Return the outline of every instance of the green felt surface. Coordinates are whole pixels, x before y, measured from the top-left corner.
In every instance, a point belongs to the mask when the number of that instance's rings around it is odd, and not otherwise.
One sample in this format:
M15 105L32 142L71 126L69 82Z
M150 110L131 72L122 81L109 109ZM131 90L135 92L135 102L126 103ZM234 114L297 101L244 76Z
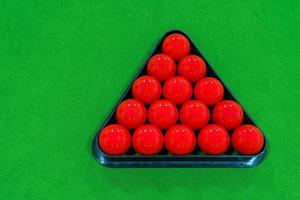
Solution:
M0 7L0 199L172 199L300 199L300 175L299 145L300 137L299 120L300 82L300 25L300 8L299 1L224 1L107 1L28 1L0 0ZM102 166L95 161L91 151L92 138L154 45L155 41L167 31L175 28L186 32L266 135L268 142L268 154L263 163L256 168L244 169L208 169L111 169Z

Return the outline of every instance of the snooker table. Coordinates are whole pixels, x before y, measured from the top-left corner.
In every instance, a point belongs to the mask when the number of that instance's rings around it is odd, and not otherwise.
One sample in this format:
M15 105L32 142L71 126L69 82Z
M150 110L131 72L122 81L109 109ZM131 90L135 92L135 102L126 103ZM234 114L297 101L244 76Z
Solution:
M299 58L300 40L300 5L299 1L265 0L255 2L235 1L152 1L88 1L10 1L2 0L0 4L0 131L0 199L181 199L300 199L300 173L299 147L300 135L299 116L300 86ZM91 145L93 137L157 41L165 32L172 29L178 29L186 32L233 94L265 134L268 144L268 153L264 161L255 168L157 168L114 169L101 166L92 155Z

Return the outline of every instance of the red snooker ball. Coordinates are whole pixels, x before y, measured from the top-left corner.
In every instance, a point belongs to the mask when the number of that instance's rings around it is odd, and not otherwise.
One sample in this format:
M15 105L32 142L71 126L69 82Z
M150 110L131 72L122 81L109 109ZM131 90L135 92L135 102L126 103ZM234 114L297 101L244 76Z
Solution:
M252 125L242 125L235 129L232 135L232 144L234 148L239 154L248 155L254 155L260 152L263 147L264 143L264 137L261 131L256 127Z
M219 125L215 124L210 124L206 126L200 131L200 132L198 136L198 144L200 149L205 153L211 155L217 155L224 154L227 150L230 144L230 137L226 129Z
M156 100L160 98L162 92L162 88L158 80L150 76L141 76L143 77L139 77L134 83L132 87L132 94L134 98L139 100L143 103L145 104L149 104Z
M190 45L189 41L185 36L181 34L176 33L168 36L163 40L162 49L163 53L167 54L168 55L172 58L176 60L178 60L189 54L190 49Z
M244 114L243 115L243 111L240 105L234 101L230 100L224 100L216 105L214 108L213 113L213 120L215 123L220 125L224 127L229 130L231 130L237 127L242 123Z
M99 145L103 152L110 155L120 155L125 154L128 150L130 146L131 142L131 137L129 132L126 128L121 125L115 124L111 124L103 129L100 134L98 140Z
M159 128L166 129L176 124L176 123L178 119L178 111L176 106L175 105L175 104L168 100L157 100L150 105L148 112L148 118L151 124L153 124L159 127Z
M134 148L136 152L142 155L154 155L160 152L163 146L164 142L164 138L162 133L161 130L157 127L153 125L146 124L139 127L134 131L132 138L132 143Z
M218 80L214 78L210 77L206 77L206 78L201 79L197 82L195 86L194 91L195 98L202 101L209 106L212 106L216 104L222 100L224 95L224 89L222 83Z
M178 65L178 71L179 75L184 77L190 81L193 82L197 81L205 76L206 72L206 64L204 60L200 57L195 55L188 55L181 59Z
M160 81L164 81L172 77L176 72L176 65L173 59L169 56L165 54L156 54L150 59L147 65L147 71L149 75L154 77Z
M167 149L171 154L178 155L186 155L191 153L194 149L196 145L196 138L195 134L192 129L185 125L175 125L170 128L166 133L165 138L165 145Z
M192 128L193 129L198 129L202 128L206 125L207 125L210 119L210 112L208 108L205 104L198 100L192 100L185 102L182 106L180 110L180 119L181 123L186 125Z
M124 101L118 106L116 113L116 118L118 122L119 123L129 129L133 129L136 128L141 125L146 121L147 116L147 112L145 107L140 101L133 99L129 99Z
M180 76L176 76L171 78L166 81L163 87L163 94L165 98L170 100L174 102L177 105L183 104L185 102L189 100L192 96L193 91L191 83L185 78Z

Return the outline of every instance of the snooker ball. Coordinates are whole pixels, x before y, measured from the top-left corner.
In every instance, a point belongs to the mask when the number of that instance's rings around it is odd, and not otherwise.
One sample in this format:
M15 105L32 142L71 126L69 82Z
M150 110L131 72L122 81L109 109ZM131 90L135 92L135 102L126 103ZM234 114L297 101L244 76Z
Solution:
M235 129L232 135L232 144L234 148L239 154L248 155L254 155L260 152L264 144L264 137L261 131L256 127L252 125L244 124L246 125L242 125Z
M150 58L150 59L147 65L147 71L149 75L154 77L160 81L164 81L172 77L176 72L176 64L173 59L169 56L165 54L157 54Z
M200 149L205 153L209 155L217 155L224 154L227 150L229 148L230 142L230 137L226 129L219 125L215 124L210 124L206 126L200 131L200 132L198 136L198 144Z
M194 95L196 99L203 101L206 105L211 106L215 105L216 104L222 100L224 95L224 89L222 83L218 80L214 78L210 77L206 77L199 80L196 84L194 88Z
M99 136L98 141L100 147L106 154L113 155L120 155L125 154L128 150L130 146L131 142L131 137L129 132L124 126L117 124L112 124L107 126L101 131L101 132Z
M206 64L204 60L200 57L195 55L188 55L181 59L178 65L178 73L179 75L184 77L190 81L193 82L197 81L205 76L206 72Z
M169 152L174 155L186 155L191 153L194 149L196 145L196 138L195 134L192 129L185 125L175 125L168 129L165 136L165 145L168 151Z
M156 79L150 76L141 76L143 77L139 77L134 83L132 87L132 94L134 98L139 100L143 103L145 104L149 104L156 100L160 98L162 92L162 88L159 81Z
M180 76L176 76L171 78L166 81L163 87L163 96L167 99L171 100L172 101L177 105L183 104L185 102L189 100L192 96L193 91L191 83L185 78Z
M212 115L213 116L213 120L215 123L220 125L224 127L229 130L231 130L237 127L242 123L244 114L243 115L243 111L240 105L234 101L230 100L224 100L219 103L214 107Z
M145 124L137 128L134 132L132 138L132 143L134 148L136 152L142 155L154 155L160 152L163 146L164 142L164 137L161 131L157 126L149 124Z
M129 129L133 129L145 123L147 116L147 112L145 107L139 100L133 99L128 99L124 101L118 106L116 113L116 118L118 122L119 123Z
M148 110L148 118L151 124L153 124L159 127L159 128L166 129L176 124L176 123L178 119L178 111L176 105L169 100L161 99L162 100L157 100L151 104Z
M163 40L162 47L162 51L163 53L168 55L175 60L178 60L189 54L190 50L190 45L189 41L185 36L181 34L176 33L168 36Z
M192 100L185 102L182 106L180 110L179 116L181 123L186 125L192 128L193 129L198 129L202 128L206 125L207 125L210 119L210 113L209 109L205 104L198 100Z

